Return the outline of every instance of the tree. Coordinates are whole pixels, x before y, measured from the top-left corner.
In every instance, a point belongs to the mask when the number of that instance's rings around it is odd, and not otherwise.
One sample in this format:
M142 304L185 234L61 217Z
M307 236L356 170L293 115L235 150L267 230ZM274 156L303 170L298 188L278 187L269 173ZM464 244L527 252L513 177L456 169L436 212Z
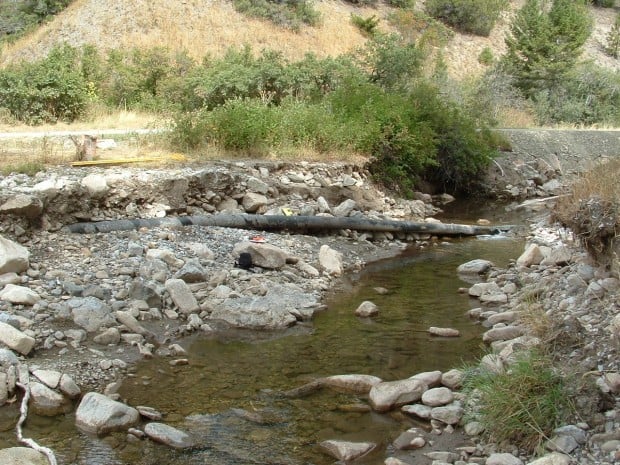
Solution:
M514 77L516 86L522 90L526 96L530 97L541 89L548 89L560 82L563 76L574 67L581 53L581 49L591 32L592 22L586 7L582 0L553 0L550 6L548 0L527 0L524 6L517 14L512 24L510 33L505 39L508 50L503 62L506 71Z

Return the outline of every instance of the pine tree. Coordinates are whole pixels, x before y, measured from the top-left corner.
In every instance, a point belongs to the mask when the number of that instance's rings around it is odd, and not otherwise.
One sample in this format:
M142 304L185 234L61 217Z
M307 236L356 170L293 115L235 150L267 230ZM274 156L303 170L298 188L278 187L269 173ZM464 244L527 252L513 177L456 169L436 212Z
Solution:
M505 39L508 51L503 61L504 68L514 77L516 86L522 90L526 96L530 96L539 90L551 88L557 83L574 67L581 53L581 48L591 33L592 21L585 5L582 0L553 0L550 6L547 0L527 0L524 6L517 14L512 24L510 33Z

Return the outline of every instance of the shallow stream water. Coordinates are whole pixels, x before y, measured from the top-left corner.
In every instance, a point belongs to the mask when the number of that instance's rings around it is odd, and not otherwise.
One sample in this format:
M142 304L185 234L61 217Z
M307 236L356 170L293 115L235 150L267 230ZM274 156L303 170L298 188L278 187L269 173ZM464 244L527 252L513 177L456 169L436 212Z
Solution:
M328 309L317 314L313 320L284 332L261 334L239 331L217 337L193 336L181 341L188 353L189 365L172 367L165 359L140 361L133 376L123 382L120 394L131 405L148 405L165 413L164 422L190 433L199 446L191 451L175 451L148 441L127 442L122 434L99 439L75 431L73 414L52 419L29 417L26 433L55 450L61 464L100 465L132 464L189 465L304 464L325 465L335 462L319 450L317 444L325 438L379 443L378 451L357 463L377 465L384 463L386 449L393 439L408 426L400 415L361 412L365 400L355 396L326 390L298 399L284 398L280 393L322 376L358 373L375 375L387 380L402 379L422 371L451 369L472 360L483 352L480 336L483 329L464 314L477 303L457 290L467 285L457 277L456 266L476 257L488 259L503 267L522 250L522 240L506 237L490 237L446 242L424 249L412 249L395 258L371 264L359 274L349 277L344 286L327 300ZM379 316L371 319L357 318L353 311L363 300L372 300L380 309ZM452 327L461 331L460 338L432 338L426 331L430 326ZM10 446L10 431L0 433L0 447ZM389 292L382 296L375 291L376 286L386 288Z

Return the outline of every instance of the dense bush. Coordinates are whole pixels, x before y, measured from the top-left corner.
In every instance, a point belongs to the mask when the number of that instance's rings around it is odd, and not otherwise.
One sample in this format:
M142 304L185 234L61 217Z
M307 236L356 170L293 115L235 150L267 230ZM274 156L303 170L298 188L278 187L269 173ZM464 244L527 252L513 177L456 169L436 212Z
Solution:
M2 0L0 7L0 40L4 34L9 35L19 33L31 26L41 22L50 16L58 13L67 7L73 0L14 0L10 1Z
M320 14L312 5L308 0L285 0L281 1L267 0L233 0L233 4L236 10L247 15L263 19L267 19L275 24L297 30L304 24L313 26L318 24L320 20Z
M0 102L16 119L31 124L38 124L47 122L66 121L73 121L84 113L88 100L87 85L80 71L77 51L70 47L64 46L53 49L46 58L32 63L24 63L6 68L0 71Z
M488 36L495 24L501 12L506 8L508 4L507 0L427 0L426 5L426 11L430 15L461 31L483 36Z

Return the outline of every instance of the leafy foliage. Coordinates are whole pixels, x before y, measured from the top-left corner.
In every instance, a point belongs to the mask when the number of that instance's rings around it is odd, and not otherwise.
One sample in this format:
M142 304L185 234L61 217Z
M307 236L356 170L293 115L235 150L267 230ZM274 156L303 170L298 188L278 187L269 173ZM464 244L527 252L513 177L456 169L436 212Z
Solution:
M46 58L32 63L23 63L16 66L12 66L0 71L0 100L3 106L8 109L12 116L19 120L32 124L38 124L46 122L67 121L73 121L84 113L88 99L85 82L77 64L78 60L76 50L67 46L54 48Z
M461 31L483 36L488 36L490 33L501 12L506 8L508 4L507 0L427 0L426 5L426 11L430 15Z
M581 48L591 33L592 22L585 5L581 0L554 0L548 12L544 0L528 0L513 21L510 34L506 39L508 50L503 62L508 73L514 76L516 86L529 97L541 89L550 89L559 84L566 74L574 67L581 52Z

